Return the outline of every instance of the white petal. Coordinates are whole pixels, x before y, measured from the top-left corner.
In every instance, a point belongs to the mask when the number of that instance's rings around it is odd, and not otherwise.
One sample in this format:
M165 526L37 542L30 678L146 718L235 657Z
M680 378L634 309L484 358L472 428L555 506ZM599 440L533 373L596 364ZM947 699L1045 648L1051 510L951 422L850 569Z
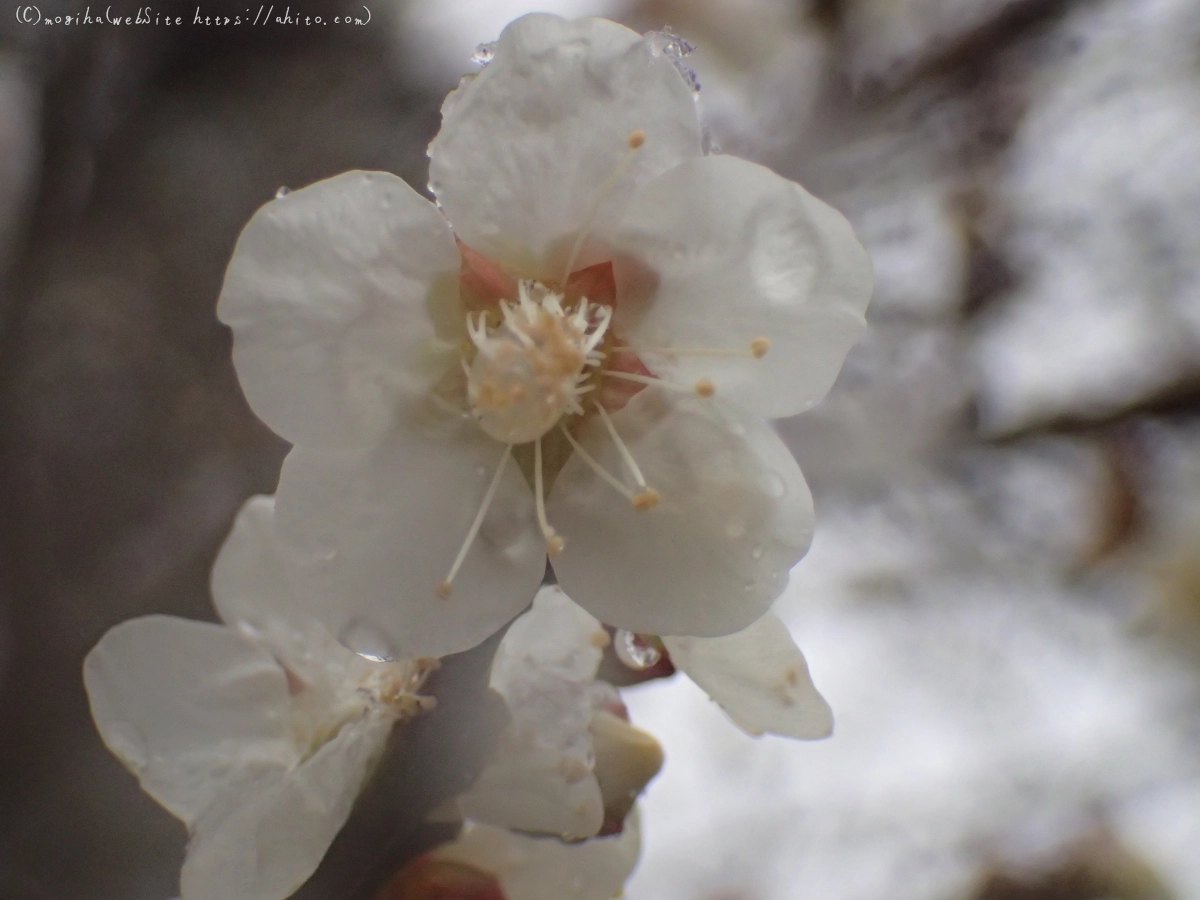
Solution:
M435 858L463 863L494 874L500 881L506 900L608 900L619 895L636 864L641 850L640 824L636 810L627 818L622 834L570 844L551 838L530 837L479 823L469 823L459 839L432 852Z
M825 738L833 732L833 716L829 706L813 685L805 659L784 624L773 614L769 612L748 628L738 633L718 638L662 637L674 666L684 672L716 701L741 728L753 734L769 733L804 739Z
M326 447L368 446L388 430L398 401L427 392L445 370L445 349L435 333L433 309L445 310L449 322L457 305L458 252L449 227L436 208L395 175L379 172L349 172L282 196L261 208L242 232L230 262L218 307L219 318L234 330L234 362L250 406L271 428L293 443Z
M607 635L598 621L566 597L558 587L544 587L529 610L513 623L499 646L492 668L491 686L505 698L512 716L497 748L481 776L459 803L465 816L499 826L578 839L595 835L603 824L603 800L591 765L592 739L589 727L598 695L593 683Z
M442 416L419 421L408 415L380 446L365 452L323 452L295 448L284 462L277 495L277 516L282 537L313 557L306 571L306 600L312 613L349 646L377 637L387 657L441 656L471 648L498 630L529 604L544 575L545 543L536 525L531 489L510 459L482 529L468 552L448 598L437 596L436 587L445 579L477 513L505 450L503 445L485 436L473 421Z
M502 694L511 705L522 703L525 698L542 693L549 685L564 682L575 684L591 684L601 660L607 637L600 622L570 599L559 587L551 585L539 590L530 609L514 621L498 647L492 669L491 686Z
M393 722L385 716L370 716L346 726L314 755L290 771L270 771L222 796L193 828L181 876L181 900L284 900L311 876L348 817L364 781L384 745Z
M568 840L592 837L601 829L604 816L603 801L597 779L583 759L568 755L555 748L527 742L530 736L513 730L506 731L485 769L470 790L459 798L459 806L464 816L502 828L559 836Z
M212 574L212 592L217 612L226 624L236 627L265 647L295 675L309 685L335 695L356 674L365 675L370 663L338 642L308 610L294 580L302 575L304 560L300 554L280 540L276 528L273 496L254 496L245 503L215 561Z
M443 108L443 127L430 147L430 185L461 239L473 249L518 268L525 276L559 280L571 245L602 190L628 151L628 138L634 130L644 130L647 140L604 200L592 232L603 239L638 186L686 158L700 155L700 132L692 93L670 59L659 52L652 40L604 19L567 20L547 14L531 14L512 22L501 34L491 64L449 96ZM586 254L579 261L580 267L601 259Z
M189 824L244 770L287 768L298 758L287 729L288 691L285 673L272 656L231 629L218 625L158 615L131 619L110 629L84 660L84 679L94 720L106 744L139 779L143 788L169 811Z
M547 506L549 520L566 541L566 549L552 562L560 583L569 596L604 623L635 632L716 636L741 630L761 616L786 586L790 569L803 556L811 540L813 520L812 498L794 459L772 429L760 419L730 404L647 388L611 419L649 484L662 495L656 507L640 511L602 479L575 453L555 481ZM614 475L622 472L621 457L600 421L594 416L580 431L580 441L593 458Z
M759 165L724 155L686 161L650 183L631 202L616 241L618 252L615 268L620 299L613 323L636 346L747 350L755 338L767 337L771 347L764 358L645 354L644 359L655 374L687 383L710 377L722 398L747 405L764 418L790 416L815 404L831 387L845 356L864 328L863 315L872 291L871 263L844 217L794 183Z

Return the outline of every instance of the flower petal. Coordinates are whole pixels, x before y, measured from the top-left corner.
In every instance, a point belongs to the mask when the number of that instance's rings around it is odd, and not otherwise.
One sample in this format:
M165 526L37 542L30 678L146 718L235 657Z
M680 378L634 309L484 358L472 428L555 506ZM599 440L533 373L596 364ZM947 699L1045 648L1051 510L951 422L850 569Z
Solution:
M630 195L642 184L684 159L700 155L700 131L692 93L670 59L657 49L655 43L616 23L596 18L569 20L546 14L530 14L505 27L488 67L453 91L443 106L443 127L430 146L430 186L463 241L477 251L512 266L524 276L559 281L573 241L627 151L630 133L642 129L646 141L601 204L592 231L600 239L612 229ZM585 252L578 262L580 267L608 258Z
M805 659L784 624L770 612L739 633L717 638L669 637L662 638L674 664L710 695L741 728L752 734L769 733L803 739L825 738L833 732L833 716L829 706L813 685Z
M181 875L181 900L285 900L311 876L349 815L363 782L387 740L393 722L385 716L370 716L347 725L311 757L290 771L263 772L258 778L224 794L194 825Z
M515 620L502 640L493 663L491 686L504 697L512 717L490 762L470 791L460 798L460 808L467 817L510 829L559 835L566 839L590 838L599 831L604 819L603 799L591 762L593 751L590 723L601 693L593 682L608 636L598 621L570 600L556 587L544 587L535 598L530 610Z
M790 416L815 404L832 385L847 352L861 334L873 282L870 261L843 216L793 183L759 165L724 155L686 161L650 183L631 202L615 242L618 253L615 266L620 298L613 324L634 346L744 350L745 356L674 355L646 352L641 357L656 375L687 383L709 377L722 398L745 405L764 418ZM765 337L771 344L766 356L756 360L748 354L752 340Z
M245 503L235 519L234 524L215 561L212 574L212 592L217 612L226 624L241 629L247 636L268 648L293 676L331 696L337 693L357 674L364 677L372 664L337 641L322 624L311 615L293 581L302 570L303 558L280 539L276 529L274 496L253 496Z
M294 448L285 461L279 482L276 513L282 538L310 556L305 568L305 600L308 609L345 643L358 649L359 638L377 642L384 658L439 657L471 648L491 635L530 604L545 571L545 543L536 525L531 490L514 462L508 461L481 531L465 557L448 598L437 596L436 587L447 577L504 454L504 446L485 436L472 419L433 415L407 414L380 446L366 452L325 452Z
M86 657L83 672L93 717L106 746L138 777L143 789L173 814L190 825L245 770L283 770L298 760L287 729L288 689L284 671L271 655L234 631L223 626L159 615L131 619L110 629Z
M557 749L530 742L528 734L513 731L505 733L488 764L472 788L459 799L459 806L464 816L504 828L558 836L568 841L595 836L600 830L604 819L604 804L596 777L582 760L567 755Z
M649 485L662 496L654 508L637 510L575 453L556 479L547 506L548 519L568 543L552 563L560 583L570 597L606 624L636 632L714 636L740 631L763 614L786 585L790 568L806 553L813 530L812 500L796 462L771 428L764 421L733 405L649 388L636 396L611 419ZM595 416L580 429L579 440L588 453L612 475L622 473L621 455L600 421Z
M565 843L555 838L530 837L480 823L469 823L456 841L433 850L434 858L462 863L494 874L501 882L506 900L606 900L619 895L636 864L641 850L641 836L636 809L626 821L624 830L618 835L575 843Z
M368 446L389 429L398 401L427 392L446 369L447 350L435 330L435 322L455 320L459 255L448 225L434 206L389 172L347 172L285 195L261 207L242 232L228 269L218 307L219 318L234 330L234 360L245 395L255 412L274 430L293 443L325 447ZM453 344L459 335L448 332L440 336Z

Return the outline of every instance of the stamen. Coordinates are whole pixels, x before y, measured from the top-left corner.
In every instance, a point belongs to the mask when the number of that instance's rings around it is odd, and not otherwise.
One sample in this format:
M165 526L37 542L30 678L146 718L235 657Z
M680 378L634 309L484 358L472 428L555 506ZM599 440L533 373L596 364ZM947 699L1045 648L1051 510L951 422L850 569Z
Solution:
M621 345L612 348L613 352L641 354L645 353L678 356L731 357L751 357L761 360L770 350L770 342L768 338L760 336L753 339L746 349L694 347L648 346Z
M647 506L639 506L637 497L650 491L641 471L628 448L619 436L608 414L598 402L595 407L609 434L616 446L626 467L641 490L639 495L635 495L632 499L635 508L650 508Z
M589 467L607 483L632 502L635 497L634 493L598 463L570 433L566 427L560 423L560 428L575 452L580 456Z
M534 465L536 511L538 522L547 544L547 550L550 556L557 556L565 548L565 541L549 524L545 514L543 472L542 444L540 436L535 442L535 467Z
M639 128L628 136L628 151L602 186L588 211L583 224L571 251L560 283L564 288L601 205L610 194L640 148L644 145L646 138L645 132Z
M705 399L711 398L715 393L715 385L710 379L704 378L699 380L691 387L675 382L665 380L660 378L610 370L605 370L599 373L605 376L688 393L694 393Z
M437 595L443 599L447 599L450 595L452 590L452 583L481 527L482 523L498 489L501 477L511 456L512 445L508 444L496 469L495 473L474 520L445 580L438 584L435 589Z

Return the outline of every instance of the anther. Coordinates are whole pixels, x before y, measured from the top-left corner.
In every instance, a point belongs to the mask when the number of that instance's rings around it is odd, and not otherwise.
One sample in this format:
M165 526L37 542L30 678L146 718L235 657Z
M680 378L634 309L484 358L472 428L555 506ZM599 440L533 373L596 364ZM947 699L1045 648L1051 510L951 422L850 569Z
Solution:
M702 378L695 383L694 388L695 393L701 398L708 399L712 397L715 393L715 386L711 380L706 378Z
M633 496L630 501L635 509L641 511L652 509L659 503L661 496L658 491L652 488L646 488Z
M768 338L761 336L751 340L750 348L752 356L756 359L761 359L767 354L770 348L770 342Z
M638 129L630 133L628 140L628 145L630 150L635 150L640 148L645 142L646 136L644 130Z

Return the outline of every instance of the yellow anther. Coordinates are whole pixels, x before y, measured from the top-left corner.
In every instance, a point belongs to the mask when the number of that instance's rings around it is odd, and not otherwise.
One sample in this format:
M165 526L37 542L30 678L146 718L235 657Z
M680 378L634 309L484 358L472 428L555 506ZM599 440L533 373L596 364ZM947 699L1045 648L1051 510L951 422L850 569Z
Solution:
M565 539L556 534L552 534L546 539L548 556L554 557L559 555L565 547Z
M701 398L708 399L714 396L715 392L715 385L710 379L704 378L696 382L694 389L696 394Z
M628 145L630 150L636 150L640 148L644 145L646 138L645 132L641 128L630 133L628 140Z
M661 496L658 491L652 488L646 488L633 496L631 500L632 506L637 510L642 511L652 509L659 503Z
M752 340L750 344L750 350L753 357L757 359L763 358L768 352L770 348L770 342L768 338L760 336Z
M443 599L448 599L452 592L452 583L448 580L444 580L438 584L435 589L437 596Z

